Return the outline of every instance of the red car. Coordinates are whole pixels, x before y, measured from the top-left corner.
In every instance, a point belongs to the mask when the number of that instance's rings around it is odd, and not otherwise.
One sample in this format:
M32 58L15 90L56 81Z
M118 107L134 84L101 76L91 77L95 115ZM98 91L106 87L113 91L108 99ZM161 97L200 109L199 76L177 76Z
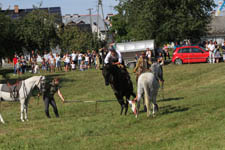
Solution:
M209 54L210 53L203 48L199 46L181 46L183 47L178 47L174 50L172 60L172 62L176 64L189 63L204 62L208 62Z

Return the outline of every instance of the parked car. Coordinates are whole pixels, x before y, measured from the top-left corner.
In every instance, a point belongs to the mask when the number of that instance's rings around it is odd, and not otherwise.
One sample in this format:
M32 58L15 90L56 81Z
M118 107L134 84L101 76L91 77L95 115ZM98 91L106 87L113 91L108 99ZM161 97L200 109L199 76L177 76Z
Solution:
M183 47L178 47L174 50L172 60L172 62L176 64L191 63L204 62L208 62L209 55L209 51L205 50L203 47L197 46L181 46Z

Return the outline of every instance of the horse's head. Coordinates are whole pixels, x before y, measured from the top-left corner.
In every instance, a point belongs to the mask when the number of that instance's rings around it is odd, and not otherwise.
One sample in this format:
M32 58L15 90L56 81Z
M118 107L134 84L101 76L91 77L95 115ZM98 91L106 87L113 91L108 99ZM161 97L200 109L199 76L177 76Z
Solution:
M111 72L112 69L110 68L112 68L110 64L106 64L102 69L102 74L105 80L105 85L108 86L110 82L110 78Z
M40 91L43 83L44 85L45 80L45 76L39 76L38 81L37 79L36 86L37 86Z
M157 80L163 81L163 74L162 69L159 63L156 62L152 64L150 69L153 73L155 76Z

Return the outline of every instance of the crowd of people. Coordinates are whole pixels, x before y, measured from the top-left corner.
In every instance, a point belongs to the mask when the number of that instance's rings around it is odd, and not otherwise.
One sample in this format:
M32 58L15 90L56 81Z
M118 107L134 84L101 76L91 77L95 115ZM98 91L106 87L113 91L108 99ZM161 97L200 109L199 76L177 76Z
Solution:
M43 73L48 72L65 71L65 72L78 70L83 71L84 71L91 68L100 69L100 65L104 56L106 52L106 50L100 49L99 53L93 50L93 51L88 50L86 53L82 53L78 51L72 51L72 53L66 53L62 55L59 54L45 51L43 55L40 55L38 52L32 51L30 55L25 57L24 55L16 55L15 53L13 60L14 70L14 74L23 74L29 70L30 72L36 74L36 73L45 72Z
M225 61L225 39L224 42L220 45L216 42L218 41L209 40L211 41L204 41L202 45L205 49L209 51L209 63L219 63L220 59L223 58L224 63ZM221 49L222 51L222 56L221 53Z

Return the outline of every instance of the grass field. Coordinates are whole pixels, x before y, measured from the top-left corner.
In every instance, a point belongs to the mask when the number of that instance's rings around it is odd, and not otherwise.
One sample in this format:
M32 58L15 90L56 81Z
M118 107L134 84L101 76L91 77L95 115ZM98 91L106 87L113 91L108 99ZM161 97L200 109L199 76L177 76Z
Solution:
M81 149L100 150L156 150L160 149L167 150L225 150L225 63L218 64L196 64L176 66L177 65L168 65L164 67L164 77L165 81L164 98L161 90L157 99L159 107L159 112L155 118L147 118L145 113L141 113L138 119L135 118L130 109L127 116L120 116L120 106L118 102L112 102L98 103L96 112L95 103L68 103L62 104L58 96L55 96L60 115L60 118L55 118L51 107L50 110L52 118L48 120L44 113L44 106L41 98L38 103L37 97L31 97L28 112L29 121L24 123L20 122L20 107L19 103L2 102L2 114L6 124L0 124L0 149L4 150L11 149L44 149L42 150L51 149L63 150L72 149L77 150ZM90 70L83 72L78 71L66 73L55 73L54 76L59 76L62 80L61 84L62 86L61 90L67 100L88 100L92 101L101 100L115 100L115 97L110 87L106 87L100 71L94 70ZM130 71L136 93L136 88L135 77L131 70ZM15 77L9 74L10 79L15 79ZM1 83L4 78L0 76ZM29 75L23 76L28 77Z

